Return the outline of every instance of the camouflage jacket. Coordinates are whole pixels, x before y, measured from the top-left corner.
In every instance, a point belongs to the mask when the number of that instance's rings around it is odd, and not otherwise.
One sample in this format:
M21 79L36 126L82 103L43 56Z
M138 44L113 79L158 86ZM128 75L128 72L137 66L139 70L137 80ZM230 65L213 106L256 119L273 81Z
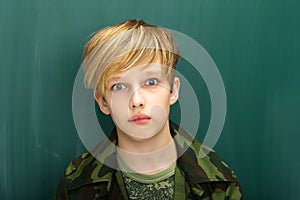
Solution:
M175 124L171 124L171 133L174 139L178 153L180 156L177 160L177 165L175 170L174 199L178 200L187 199L242 199L242 194L240 184L234 173L216 154L212 149L205 147L195 140L187 133ZM110 163L109 166L104 164L94 157L98 154L85 153L80 156L69 164L59 185L55 198L56 200L103 199L111 199L115 200L122 199L129 199L125 187L122 176L121 171L117 170L116 151L117 138L115 129L107 141L102 142L96 149L103 156L104 154L105 163ZM198 156L201 149L205 156ZM116 167L111 166L116 165Z

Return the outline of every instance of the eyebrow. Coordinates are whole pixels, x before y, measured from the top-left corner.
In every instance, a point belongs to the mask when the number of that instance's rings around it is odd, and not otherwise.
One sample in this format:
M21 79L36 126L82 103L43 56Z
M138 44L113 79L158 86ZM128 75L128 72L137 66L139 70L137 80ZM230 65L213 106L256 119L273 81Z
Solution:
M116 82L122 78L121 76L116 76L111 78L107 81L107 82L106 86L109 87L110 87L116 83L113 82Z
M117 81L123 77L120 76L116 76L111 78L107 81L109 82L113 81Z
M148 75L159 75L163 72L156 70L154 71L146 71L145 74ZM122 78L124 77L120 76L113 76L115 77L111 77L108 81L117 81Z
M157 75L161 75L162 73L162 71L160 70L150 70L143 72L146 74L144 75L150 76ZM122 78L124 77L122 76L114 76L110 78L107 82L108 84L114 81L117 81L121 79Z
M148 75L161 75L162 72L160 71L146 71L145 74Z

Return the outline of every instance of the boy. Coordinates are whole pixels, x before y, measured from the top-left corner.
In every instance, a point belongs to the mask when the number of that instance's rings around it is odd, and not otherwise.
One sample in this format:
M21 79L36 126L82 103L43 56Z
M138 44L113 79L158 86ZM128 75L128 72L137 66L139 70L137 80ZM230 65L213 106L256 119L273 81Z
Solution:
M231 169L210 149L201 145L182 129L168 120L170 108L177 100L179 95L180 81L175 75L176 64L179 58L179 54L176 44L171 33L161 28L147 24L142 21L130 20L120 24L100 30L91 38L86 47L83 55L86 85L94 89L94 97L103 113L111 116L115 126L107 141L103 142L92 151L82 155L70 163L61 181L55 199L209 199L242 199L242 195L240 185ZM200 149L206 156L199 156Z

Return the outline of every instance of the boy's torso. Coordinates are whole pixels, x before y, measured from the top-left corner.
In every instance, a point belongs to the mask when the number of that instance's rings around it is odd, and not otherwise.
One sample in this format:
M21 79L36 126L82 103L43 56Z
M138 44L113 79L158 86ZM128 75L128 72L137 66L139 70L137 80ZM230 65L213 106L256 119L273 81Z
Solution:
M174 199L241 199L241 191L239 183L234 173L216 154L213 150L203 146L192 138L190 135L175 125L171 123L171 132L175 142L177 150L180 156L177 160L174 181ZM116 158L116 150L117 138L114 130L108 140L97 147L93 153L85 153L70 163L66 170L63 178L57 193L56 199L128 199L128 196L122 175L122 173L118 168ZM108 164L104 164L97 159L97 155L102 156L101 160ZM200 150L206 154L204 157L199 157Z

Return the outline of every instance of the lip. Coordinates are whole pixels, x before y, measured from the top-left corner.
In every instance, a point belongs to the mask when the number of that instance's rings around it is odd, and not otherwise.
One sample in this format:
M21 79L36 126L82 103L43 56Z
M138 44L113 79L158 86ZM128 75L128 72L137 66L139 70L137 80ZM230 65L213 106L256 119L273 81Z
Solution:
M137 115L133 115L128 121L135 124L139 125L143 125L147 124L151 121L151 117L147 115L143 114L135 114Z

